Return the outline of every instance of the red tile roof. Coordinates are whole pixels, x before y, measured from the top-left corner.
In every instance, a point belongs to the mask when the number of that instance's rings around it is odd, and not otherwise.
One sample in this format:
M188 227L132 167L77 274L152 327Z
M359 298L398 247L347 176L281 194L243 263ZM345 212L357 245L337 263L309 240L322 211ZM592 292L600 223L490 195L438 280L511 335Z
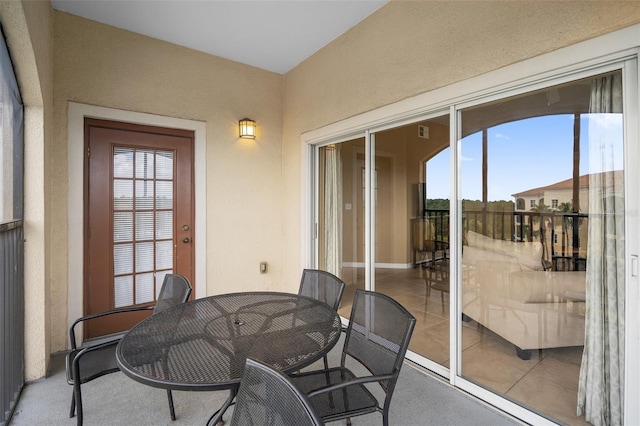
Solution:
M552 190L560 190L569 189L569 190L573 188L573 179L571 178L566 180L555 183L547 186L531 189L518 193L512 194L513 197L534 196L538 196L544 194L545 191ZM590 174L579 176L579 188L589 188L589 182ZM614 178L616 180L623 180L623 170L619 170L613 172L615 173ZM610 172L603 172L606 173L612 173Z

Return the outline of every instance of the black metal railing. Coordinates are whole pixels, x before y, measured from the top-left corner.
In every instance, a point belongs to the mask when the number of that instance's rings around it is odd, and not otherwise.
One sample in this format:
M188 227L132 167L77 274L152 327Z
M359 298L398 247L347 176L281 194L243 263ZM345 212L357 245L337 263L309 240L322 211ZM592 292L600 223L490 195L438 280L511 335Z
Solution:
M539 242L542 246L542 259L550 264L559 261L567 260L584 262L586 257L588 221L589 215L585 213L574 213L554 211L494 211L488 210L464 210L462 214L463 230L464 235L470 231L484 235L493 239L518 242ZM412 219L412 229L413 263L420 263L420 254L432 253L431 259L444 247L449 248L449 210L425 209L423 217Z
M24 383L24 241L24 235L22 221L0 224L0 285L0 296L2 300L2 308L0 314L0 339L2 346L0 353L0 407L2 415L0 425L6 425L17 402Z
M420 263L430 263L447 257L449 246L449 223L450 219L449 210L441 209L425 209L422 217L412 219L411 228L412 237L413 257L412 261L414 265Z
M589 215L585 213L574 213L554 211L539 212L531 211L478 211L468 210L463 212L463 230L476 232L494 239L506 240L520 242L540 242L547 253L543 252L543 256L554 257L575 257L586 258L588 221Z

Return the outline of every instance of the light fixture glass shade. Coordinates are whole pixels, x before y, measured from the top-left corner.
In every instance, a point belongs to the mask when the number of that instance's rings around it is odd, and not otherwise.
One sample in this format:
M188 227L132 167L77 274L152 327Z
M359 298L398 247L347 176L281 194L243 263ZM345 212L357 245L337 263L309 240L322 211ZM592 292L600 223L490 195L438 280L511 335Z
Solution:
M256 133L255 134L256 126L256 121L246 118L239 121L239 136L242 138L248 138L255 139Z

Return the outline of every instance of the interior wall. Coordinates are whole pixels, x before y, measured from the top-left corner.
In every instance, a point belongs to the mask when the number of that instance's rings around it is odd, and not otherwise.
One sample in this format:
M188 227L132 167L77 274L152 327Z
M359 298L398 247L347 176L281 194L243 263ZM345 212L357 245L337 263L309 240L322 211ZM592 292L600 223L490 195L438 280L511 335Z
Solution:
M388 184L389 188L386 194L378 190L376 208L376 263L390 267L401 268L411 264L408 249L408 237L406 219L409 201L407 197L409 193L405 190L409 184L408 177L409 172L406 155L407 145L407 128L399 128L375 134L376 168L380 167L384 171L390 161L391 168L390 173L377 173L377 187L384 189ZM384 182L385 176L390 182Z
M423 162L432 157L449 146L449 132L448 126L444 126L434 121L425 121L420 123L429 127L429 139L423 139L418 136L418 123L394 128L376 133L375 144L377 152L383 152L392 156L394 162L393 173L393 199L389 200L393 207L392 222L382 226L389 227L391 239L387 247L378 249L383 256L376 258L376 263L386 263L395 268L412 266L412 251L411 218L416 217L415 204L415 184L424 182L424 171ZM442 176L448 182L449 176Z
M52 220L59 229L52 242L58 248L52 256L56 281L52 285L58 290L52 304L61 308L52 325L52 351L66 348L66 318L62 316L67 310L67 262L77 262L81 259L67 259L67 138L67 105L69 101L104 107L206 122L206 150L207 224L206 235L195 235L207 240L207 283L196 282L196 286L206 285L208 294L253 290L282 290L281 197L282 76L95 22L62 12L54 11L54 150L52 159L56 167L52 183ZM238 120L247 117L257 120L257 136L254 140L238 139ZM259 264L262 260L269 263L268 274L259 274Z
M357 199L357 191L360 189L356 187L357 177L356 173L360 173L360 170L353 170L357 168L358 149L354 145L359 146L364 142L358 139L357 142L344 144L341 148L343 187L343 203L347 204L351 204L351 209L345 209L343 212L343 242L342 240L343 260L346 263L355 264L361 260L358 255L362 251L358 249L361 242L356 240L357 230L356 220L363 215L362 210L358 210Z
M525 2L488 1L484 2L396 1L392 0L358 25L329 44L285 75L283 140L284 146L284 217L285 257L289 260L284 279L291 279L306 260L301 258L301 220L302 190L302 158L301 134L406 98L430 91L533 57L640 22L640 10L635 2Z

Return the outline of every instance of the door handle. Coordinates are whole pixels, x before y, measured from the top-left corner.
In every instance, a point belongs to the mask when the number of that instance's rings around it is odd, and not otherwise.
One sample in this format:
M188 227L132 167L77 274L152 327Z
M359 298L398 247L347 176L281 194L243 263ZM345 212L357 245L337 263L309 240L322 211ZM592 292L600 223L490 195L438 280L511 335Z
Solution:
M184 237L186 238L183 238L182 242L185 243L185 244L190 242L190 238L188 237Z

